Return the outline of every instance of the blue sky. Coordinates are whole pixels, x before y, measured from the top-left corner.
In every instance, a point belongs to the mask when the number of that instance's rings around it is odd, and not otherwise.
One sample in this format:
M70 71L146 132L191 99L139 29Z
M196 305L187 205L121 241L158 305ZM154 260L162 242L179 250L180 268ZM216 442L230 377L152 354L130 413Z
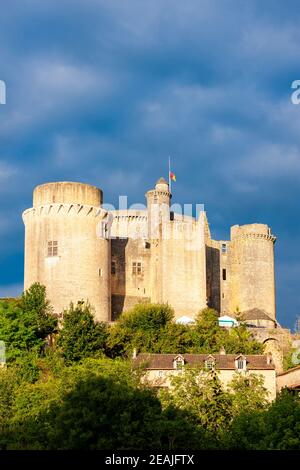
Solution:
M0 107L0 297L21 292L23 279L23 234L22 211L31 205L34 185L53 180L76 180L97 185L103 189L106 202L116 203L119 194L128 194L130 203L144 202L144 194L161 175L167 176L167 158L171 153L177 181L174 186L173 201L180 203L204 203L214 238L228 239L230 225L257 222L268 223L276 236L276 274L278 319L282 324L292 328L300 309L299 283L300 273L300 228L299 221L300 171L300 107L291 103L291 82L300 78L300 5L298 1L272 1L186 0L105 0L11 0L0 15L0 78L7 84L7 104Z

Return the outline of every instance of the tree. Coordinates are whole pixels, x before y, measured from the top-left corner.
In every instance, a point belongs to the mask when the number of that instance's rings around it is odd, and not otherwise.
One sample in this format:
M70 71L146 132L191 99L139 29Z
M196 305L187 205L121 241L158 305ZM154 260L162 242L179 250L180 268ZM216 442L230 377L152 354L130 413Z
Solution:
M112 357L119 355L125 356L130 354L134 348L141 352L160 352L156 346L165 329L170 325L174 315L172 308L166 304L138 304L120 317L116 324L111 327L108 342L108 346Z
M235 416L229 430L227 430L221 434L221 444L222 448L236 450L265 450L264 441L266 434L266 429L265 418L268 411L258 409L246 412L242 410Z
M195 332L196 330L197 337L196 341L198 345L193 352L210 353L218 353L223 347L227 354L261 354L263 351L263 345L259 343L253 338L251 334L243 324L229 329L221 328L218 323L218 312L209 308L207 308L200 311L196 319Z
M222 429L227 429L232 418L232 402L231 395L224 390L216 371L206 371L199 369L193 369L185 367L178 375L171 377L171 389L160 392L160 396L165 406L172 405L191 414L194 418L194 424L203 428L208 432L214 433L216 436Z
M247 413L262 409L267 406L268 403L267 398L269 393L264 386L264 376L252 373L246 376L240 373L236 372L228 388L232 395L232 403L234 415L238 415L240 412Z
M284 389L279 395L275 401L273 402L264 416L265 422L265 437L263 443L263 448L271 450L275 449L280 450L299 450L300 446L300 404L299 397Z
M108 336L106 323L99 322L101 323L96 323L89 304L78 302L75 307L72 303L69 309L64 312L63 315L62 327L59 333L57 344L61 349L62 354L67 362L78 361L90 356L103 354L105 350L107 337Z
M23 293L20 301L20 305L21 309L25 312L32 312L36 318L36 322L37 334L41 339L45 339L49 335L56 331L57 324L57 320L53 314L53 310L50 303L46 297L46 287L38 283L34 283L28 290Z
M52 314L51 308L46 298L46 292L45 287L37 283L31 286L22 296L21 299L17 299L9 302L4 301L0 302L0 340L4 341L6 346L6 354L8 362L12 361L30 351L41 353L45 344L47 336L56 331L57 324L57 320Z

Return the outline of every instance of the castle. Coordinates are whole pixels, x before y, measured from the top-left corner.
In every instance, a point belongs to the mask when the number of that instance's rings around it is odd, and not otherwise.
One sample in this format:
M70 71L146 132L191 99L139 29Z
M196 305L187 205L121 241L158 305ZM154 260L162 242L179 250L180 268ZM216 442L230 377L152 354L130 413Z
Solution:
M38 280L47 287L47 295L58 315L73 301L88 300L93 307L97 321L112 321L135 304L143 302L168 302L174 309L176 318L187 316L192 319L202 309L208 306L216 309L221 314L232 314L237 311L245 312L257 309L264 312L270 319L275 320L274 239L270 228L264 224L234 225L231 229L230 240L212 240L205 211L201 209L197 218L172 212L169 184L161 177L153 189L146 192L147 210L107 210L103 208L103 192L96 187L86 184L71 182L56 182L44 184L36 187L33 194L33 207L24 211L23 216L25 227L25 289Z

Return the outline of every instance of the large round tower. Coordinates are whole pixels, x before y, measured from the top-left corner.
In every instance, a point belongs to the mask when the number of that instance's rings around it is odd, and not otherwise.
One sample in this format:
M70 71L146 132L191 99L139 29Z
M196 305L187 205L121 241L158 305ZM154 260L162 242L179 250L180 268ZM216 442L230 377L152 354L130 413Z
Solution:
M29 288L32 283L39 282L47 287L47 296L54 308L54 312L59 314L73 302L88 300L95 310L95 318L99 321L110 321L110 241L107 233L108 213L101 208L102 200L102 191L96 187L85 184L70 182L56 182L40 185L35 188L33 196L33 207L23 212L23 219L25 226L25 266L24 289Z
M271 234L271 230L266 224L251 224L240 226L236 225L231 228L231 280L231 310L234 311L238 308L241 312L255 308L263 310L273 318L275 319L275 290L274 267L274 244L276 237Z

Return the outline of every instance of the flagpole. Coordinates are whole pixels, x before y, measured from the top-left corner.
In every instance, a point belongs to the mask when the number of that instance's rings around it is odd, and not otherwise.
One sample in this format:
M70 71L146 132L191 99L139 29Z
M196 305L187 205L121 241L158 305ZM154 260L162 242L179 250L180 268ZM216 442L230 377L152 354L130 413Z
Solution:
M169 189L170 193L172 193L171 180L171 168L170 155L169 158Z

